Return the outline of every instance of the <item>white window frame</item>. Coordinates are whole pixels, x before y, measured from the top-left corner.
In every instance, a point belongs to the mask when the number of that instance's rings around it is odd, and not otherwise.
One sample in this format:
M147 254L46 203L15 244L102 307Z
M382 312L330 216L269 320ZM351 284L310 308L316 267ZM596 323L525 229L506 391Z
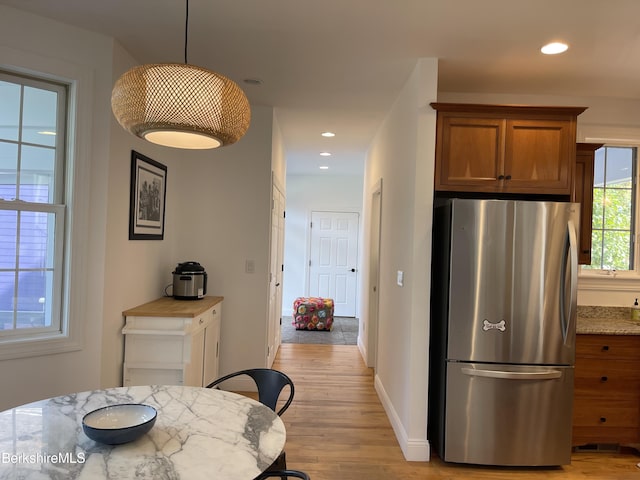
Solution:
M94 72L89 68L73 63L3 46L0 46L0 69L67 85L67 115L65 145L64 197L65 201L63 259L63 270L65 278L60 297L61 323L65 330L59 334L33 339L17 339L0 345L0 361L5 360L77 351L83 348L84 324L88 314L88 302L87 297L91 294L87 275L90 201L90 175L92 127Z
M636 228L633 249L634 264L632 270L624 271L616 271L585 269L579 269L579 289L603 292L633 292L637 295L640 290L640 262L638 245L640 237L640 189L636 187L635 210L635 222ZM608 146L637 147L638 151L637 161L640 162L640 128L626 127L613 127L589 125L578 128L578 142L601 143ZM637 186L639 168L636 168L636 176L634 180Z

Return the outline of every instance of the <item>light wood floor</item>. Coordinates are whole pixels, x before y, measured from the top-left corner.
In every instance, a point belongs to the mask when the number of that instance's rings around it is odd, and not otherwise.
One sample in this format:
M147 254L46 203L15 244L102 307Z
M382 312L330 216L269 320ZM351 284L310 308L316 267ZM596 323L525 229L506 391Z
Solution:
M465 478L469 480L506 479L631 479L640 480L640 469L636 465L640 460L634 449L624 453L581 452L573 454L571 466L540 469L526 469L475 467L445 464L432 455L431 462L409 462L405 461L390 424L374 389L372 369L366 368L356 346L282 344L273 367L284 372L292 378L296 388L294 401L282 417L287 429L287 466L305 471L315 480L361 480L430 479L437 480Z

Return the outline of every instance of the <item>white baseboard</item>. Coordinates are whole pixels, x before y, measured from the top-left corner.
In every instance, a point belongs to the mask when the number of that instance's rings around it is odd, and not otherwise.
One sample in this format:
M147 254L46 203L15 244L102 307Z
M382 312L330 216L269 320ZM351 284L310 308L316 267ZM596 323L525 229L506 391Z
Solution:
M428 440L420 438L409 438L404 427L391 402L377 374L374 381L376 391L391 423L393 429L404 456L407 461L430 461L430 445Z

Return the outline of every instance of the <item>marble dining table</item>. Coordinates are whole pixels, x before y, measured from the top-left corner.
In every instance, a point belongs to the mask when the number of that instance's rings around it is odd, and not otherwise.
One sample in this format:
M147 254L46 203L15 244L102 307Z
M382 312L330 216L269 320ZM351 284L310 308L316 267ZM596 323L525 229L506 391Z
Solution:
M0 479L91 479L145 479L232 480L253 479L276 459L284 448L286 432L283 422L271 409L248 397L216 389L175 386L133 386L74 393L26 404L0 413ZM158 411L156 423L150 431L133 442L114 446L97 443L86 436L82 428L82 418L86 413L105 406L125 403L140 403L153 406Z

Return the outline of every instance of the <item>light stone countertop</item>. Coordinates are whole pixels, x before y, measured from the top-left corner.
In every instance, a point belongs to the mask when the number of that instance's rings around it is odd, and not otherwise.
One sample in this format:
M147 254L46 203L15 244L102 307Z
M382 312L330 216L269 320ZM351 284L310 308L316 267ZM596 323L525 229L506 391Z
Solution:
M627 307L618 307L578 306L578 314L576 330L576 334L597 334L620 335L640 335L640 321L636 320L631 320L631 309Z

